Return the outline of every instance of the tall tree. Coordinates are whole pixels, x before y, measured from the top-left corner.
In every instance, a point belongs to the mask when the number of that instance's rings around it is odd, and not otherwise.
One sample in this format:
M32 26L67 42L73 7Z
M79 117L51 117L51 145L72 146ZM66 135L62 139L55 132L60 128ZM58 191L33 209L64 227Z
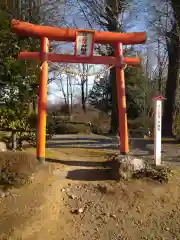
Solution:
M37 40L26 37L19 37L12 33L11 28L11 19L14 18L24 20L28 20L37 24L38 20L39 6L35 6L35 1L24 0L20 1L1 1L0 6L0 65L1 67L0 80L3 84L1 87L1 96L6 103L6 108L1 110L1 116L11 122L9 126L14 127L27 127L27 120L30 109L32 105L35 111L36 105L36 101L38 89L39 77L39 66L34 62L18 61L14 56L18 53L21 48L24 48L31 51L38 51L39 47L39 43ZM3 123L1 120L1 124Z
M177 0L161 0L156 1L152 1L148 1L148 6L146 7L146 11L148 8L148 15L145 20L150 27L150 43L153 48L155 48L155 41L158 47L155 50L158 52L157 57L157 64L158 74L154 77L157 81L157 94L164 94L166 98L164 102L163 123L163 135L167 137L173 135L173 119L174 109L176 102L177 85L179 77L179 72L180 64L179 66L180 58L180 51L179 47L180 43L180 35L179 31L180 23L180 2ZM155 65L156 59L155 53L153 59Z
M123 31L122 22L120 21L120 17L124 10L126 3L124 0L108 0L104 1L92 0L85 1L87 0L80 0L84 3L88 10L85 10L85 14L87 22L91 24L90 19L91 19L93 23L95 22L101 26L101 28L105 29L112 32L121 32ZM118 128L118 117L117 94L116 77L116 73L115 68L112 68L110 72L110 81L112 93L112 104L111 125L111 131L115 133ZM114 55L114 50L112 46L108 46L106 49L106 55ZM100 48L99 46L99 50L101 50Z
M143 114L144 110L144 104L145 92L148 96L151 87L147 79L146 79L141 67L131 68L133 67L128 67L125 69L126 85L126 92L127 106L127 110L128 118L130 119L134 119L141 116ZM89 102L95 107L102 111L108 112L107 111L111 109L112 109L112 103L113 105L112 98L112 86L109 78L108 81L101 79L98 81L96 81L89 95ZM148 88L144 86L146 81L147 82Z
M102 111L106 112L111 110L112 108L111 90L111 87L109 83L109 76L105 76L105 77L95 80L93 86L89 94L88 99L90 104L96 108Z
M122 22L121 24L119 21L119 15L123 13L124 7L125 2L123 1L111 0L107 0L106 12L107 16L107 28L109 31L116 32L122 32L123 30ZM116 71L115 67L111 69L110 74L110 80L112 96L112 105L111 124L111 132L116 132L118 128L118 122L119 124L118 117L118 109L117 94L116 75ZM114 50L113 48L110 54L110 55L114 55Z
M166 40L168 55L168 61L169 59L168 68L168 74L166 86L166 90L165 94L166 100L164 105L163 126L163 135L166 136L172 136L173 134L172 128L173 124L173 116L174 110L175 100L177 85L179 79L180 59L180 2L177 0L170 0L165 4L170 4L171 7L173 11L171 16L169 13L169 17L172 23L170 30L166 32Z

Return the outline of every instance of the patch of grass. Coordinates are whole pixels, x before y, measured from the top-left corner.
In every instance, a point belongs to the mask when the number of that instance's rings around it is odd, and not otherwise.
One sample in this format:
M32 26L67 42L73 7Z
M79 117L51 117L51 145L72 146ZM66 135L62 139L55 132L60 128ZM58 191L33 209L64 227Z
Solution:
M76 156L80 155L79 156L103 157L108 159L113 155L105 150L101 149L92 149L80 148L76 148L66 147L68 148L64 148L57 150L59 149L53 149L46 148L46 158L53 158L58 159L60 157L64 156L66 154L71 154ZM29 152L34 154L36 151L36 149L34 148L30 148L26 149L26 152Z
M85 133L89 133L90 131L90 129L88 125L83 123L75 122L76 121L72 122L68 122L64 121L60 120L62 121L57 122L56 121L52 127L54 133L59 134L74 134Z
M46 158L58 158L59 153L56 151L55 150L46 148L46 154L45 152ZM35 157L36 153L36 148L29 148L25 150L27 151L26 152L34 155Z
M2 131L4 132L0 131L0 141L4 141L4 139L10 137L11 135L11 133L9 132Z
M33 173L36 171L39 164L34 154L22 152L1 152L0 157L0 185L8 187L13 186L19 186L28 182Z

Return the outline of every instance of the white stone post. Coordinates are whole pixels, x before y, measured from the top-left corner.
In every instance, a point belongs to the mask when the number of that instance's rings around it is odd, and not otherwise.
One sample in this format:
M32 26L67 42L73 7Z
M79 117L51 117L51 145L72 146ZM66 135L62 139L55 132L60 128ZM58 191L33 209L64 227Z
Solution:
M154 124L154 158L156 166L161 165L161 147L162 129L162 100L166 99L165 98L161 96L159 96L154 98L155 104Z

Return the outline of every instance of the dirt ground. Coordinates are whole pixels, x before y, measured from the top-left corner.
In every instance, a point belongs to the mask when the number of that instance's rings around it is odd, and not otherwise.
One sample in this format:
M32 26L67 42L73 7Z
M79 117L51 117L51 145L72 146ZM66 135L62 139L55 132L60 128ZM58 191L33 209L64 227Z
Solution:
M159 239L166 240L180 239L180 166L173 166L175 173L171 181L167 184L161 184L157 182L137 180L126 182L117 182L112 179L111 170L104 168L103 162L107 160L107 155L105 150L96 150L72 148L64 148L62 149L49 149L47 152L48 161L46 166L35 175L32 183L19 189L14 189L10 190L6 197L1 199L0 206L0 239L9 240L40 240L44 239L61 240L122 240ZM180 146L176 146L177 151Z

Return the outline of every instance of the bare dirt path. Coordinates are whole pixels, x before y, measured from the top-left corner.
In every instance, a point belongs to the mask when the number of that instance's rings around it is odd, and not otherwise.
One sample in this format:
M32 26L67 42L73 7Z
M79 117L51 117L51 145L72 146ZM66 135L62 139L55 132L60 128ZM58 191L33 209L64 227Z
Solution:
M37 174L35 175L34 180L31 185L27 185L19 189L12 189L7 197L1 200L0 205L0 239L41 239L73 239L72 236L76 236L78 233L77 229L78 225L72 217L72 212L66 207L66 203L62 189L68 186L68 183L73 182L72 180L64 179L69 171L77 168L77 167L61 165L58 163L53 163L49 162L47 166ZM61 152L53 151L48 151L49 156L53 159L67 161L76 159L81 161L85 160L86 162L96 160L102 161L104 158L104 154L91 154L84 150L77 154L77 151L74 152L67 149L67 150ZM74 239L80 239L79 237Z
M137 180L128 182L118 182L113 181L110 171L103 164L107 159L107 152L101 149L73 148L61 148L61 149L56 148L47 150L48 165L36 175L34 180L31 184L19 189L13 189L8 196L0 202L0 239L9 240L35 240L49 239L56 240L120 240L159 239L166 240L180 239L180 223L179 219L180 209L180 171L177 166L176 173L168 185L162 185L156 182L150 182Z

